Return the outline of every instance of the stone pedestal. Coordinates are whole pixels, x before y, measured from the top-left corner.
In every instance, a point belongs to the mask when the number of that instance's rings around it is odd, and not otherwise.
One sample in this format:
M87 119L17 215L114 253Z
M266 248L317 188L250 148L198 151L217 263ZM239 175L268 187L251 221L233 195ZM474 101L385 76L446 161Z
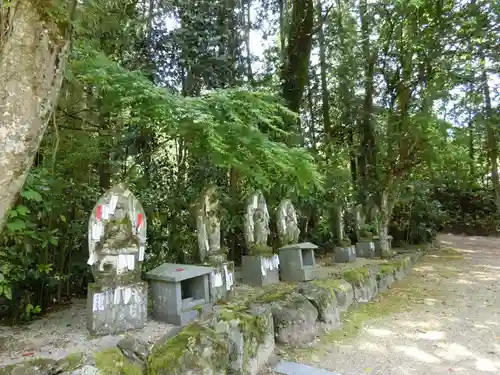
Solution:
M371 258L369 259L375 258L375 246L373 242L371 241L361 241L356 243L356 256L358 257L367 258Z
M380 239L379 238L377 235L373 240L375 247L375 256L377 257L381 257ZM390 249L392 248L392 244L393 236L389 235L388 238L389 243L389 247Z
M87 325L88 329L92 335L110 335L122 333L128 330L144 328L147 320L148 290L147 283L143 282L138 282L127 285L113 287L107 286L101 286L97 284L89 284L88 288L87 305Z
M234 262L228 261L223 263L219 266L214 267L209 279L210 283L210 301L214 303L220 300L228 300L234 297L234 282L235 278L234 271Z
M350 245L352 246L342 247L335 247L334 252L335 258L335 262L340 263L347 263L354 262L356 259L356 249L354 245Z
M247 256L242 256L242 279L243 283L259 287L262 287L279 282L279 269L280 261L278 255L266 256Z
M286 281L295 282L308 281L313 279L313 271L316 264L314 250L317 246L308 242L306 243L302 243L285 246L279 249L280 267L281 280Z
M196 319L205 315L211 311L213 305L210 301L209 277L214 268L189 265L165 263L160 266L147 273L146 277L149 281L153 307L153 317L157 320L165 322L170 324L183 326Z

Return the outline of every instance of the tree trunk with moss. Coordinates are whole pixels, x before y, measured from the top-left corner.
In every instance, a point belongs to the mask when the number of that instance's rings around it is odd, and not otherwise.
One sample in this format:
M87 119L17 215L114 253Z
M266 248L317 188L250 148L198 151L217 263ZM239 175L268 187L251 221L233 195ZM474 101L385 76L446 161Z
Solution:
M24 183L35 156L57 100L63 78L63 70L69 44L69 39L64 31L62 23L49 20L44 8L51 4L42 5L26 0L17 0L0 6L0 98L0 231L5 224L7 215Z

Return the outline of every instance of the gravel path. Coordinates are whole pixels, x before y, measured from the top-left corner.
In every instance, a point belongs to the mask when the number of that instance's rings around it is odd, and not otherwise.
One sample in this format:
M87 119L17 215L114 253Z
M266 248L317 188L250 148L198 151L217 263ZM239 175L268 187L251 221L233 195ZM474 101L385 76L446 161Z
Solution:
M480 237L441 235L439 239L443 247L452 247L463 253L464 259L444 260L433 260L432 253L417 264L412 275L405 282L424 291L423 297L409 303L404 310L382 318L366 321L356 338L345 340L341 344L329 342L325 338L306 354L295 354L302 363L347 375L377 374L389 375L474 374L500 374L500 295L499 291L500 269L500 239ZM381 303L391 303L391 294L398 293L398 285L386 295L381 297Z
M86 300L74 300L69 308L46 315L41 319L20 327L10 327L0 326L0 366L13 364L37 358L49 358L57 360L63 358L72 353L77 352L83 353L87 358L91 358L93 352L115 346L126 335L111 335L99 337L91 337L86 327L87 320L86 315ZM150 344L154 343L157 339L167 333L173 326L163 323L149 320L144 329L132 332L134 336Z

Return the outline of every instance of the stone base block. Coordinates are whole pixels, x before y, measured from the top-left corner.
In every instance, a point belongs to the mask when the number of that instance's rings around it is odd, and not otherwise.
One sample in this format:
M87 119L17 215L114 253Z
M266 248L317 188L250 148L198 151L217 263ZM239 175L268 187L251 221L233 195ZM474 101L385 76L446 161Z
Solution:
M375 258L375 246L373 242L371 241L363 241L356 243L355 248L356 246L356 255L357 257L370 258L370 259Z
M145 326L147 319L148 287L147 282L138 282L133 284L117 287L101 286L97 284L89 284L88 288L87 305L87 327L92 335L98 335L119 334L134 329L140 329Z
M375 247L375 256L377 257L381 257L381 253L380 240L377 236L373 240ZM390 234L388 237L389 245L390 250L392 247L392 242L393 238Z
M335 262L340 263L345 263L354 262L356 259L356 251L355 246L349 246L347 247L335 247L334 251L335 257Z
M228 261L220 265L221 266L214 267L214 270L210 276L210 301L214 303L218 301L224 300L228 300L234 297L234 285L235 281L234 266L234 262Z
M168 313L168 315L166 311L156 311L153 316L156 320L179 326L184 326L196 320L200 319L202 320L208 316L212 312L213 308L213 303L206 303L194 307L189 309L184 310L179 313Z
M305 266L300 269L291 269L290 267L282 268L280 273L282 281L293 282L298 282L309 281L314 279L314 266Z
M279 268L276 266L269 270L269 264L279 257L275 256L273 257L255 256L242 256L242 279L243 283L259 287L263 287L272 284L279 283ZM275 266L276 262L274 262Z

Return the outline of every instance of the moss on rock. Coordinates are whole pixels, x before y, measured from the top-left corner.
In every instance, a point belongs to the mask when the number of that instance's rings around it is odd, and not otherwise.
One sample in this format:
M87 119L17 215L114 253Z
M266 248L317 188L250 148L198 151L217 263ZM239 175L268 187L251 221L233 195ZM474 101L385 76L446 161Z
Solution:
M148 375L182 375L193 369L200 368L222 369L227 367L228 351L229 348L227 340L223 335L219 335L212 329L199 323L191 323L182 329L178 334L171 338L165 343L154 347L152 352L148 358Z
M344 271L343 275L343 279L352 284L358 286L362 284L365 280L369 278L370 272L370 268L369 268L365 266L355 269L351 269Z
M37 358L17 364L7 366L0 368L0 375L31 375L53 373L71 372L81 365L83 358L83 354L79 352L75 352L62 359L58 360L47 358Z
M143 373L142 368L138 365L129 361L117 347L113 347L99 352L94 353L94 357L97 367L102 375L116 375L120 374L127 375L142 375Z

